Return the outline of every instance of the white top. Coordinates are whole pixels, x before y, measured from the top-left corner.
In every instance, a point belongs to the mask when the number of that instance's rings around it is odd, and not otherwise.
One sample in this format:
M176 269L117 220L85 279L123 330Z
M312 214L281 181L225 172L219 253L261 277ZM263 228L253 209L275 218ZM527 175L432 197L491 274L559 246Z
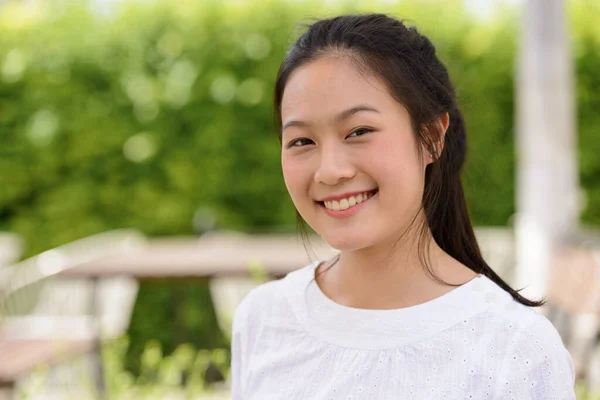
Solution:
M262 284L247 295L236 310L233 323L231 384L233 400L306 399L316 400L379 399L409 400L420 399L463 399L575 400L573 362L554 326L536 311L513 300L511 296L486 276L481 275L435 299L412 307L390 310L372 310L352 308L338 304L324 294L313 279L317 261L289 274L283 279Z

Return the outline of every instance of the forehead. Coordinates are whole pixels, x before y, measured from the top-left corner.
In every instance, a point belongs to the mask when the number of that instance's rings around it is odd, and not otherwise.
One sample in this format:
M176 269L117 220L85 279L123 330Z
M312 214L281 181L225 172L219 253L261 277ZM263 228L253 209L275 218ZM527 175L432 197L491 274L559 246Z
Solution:
M324 118L356 104L368 103L382 112L389 111L400 106L391 96L383 83L373 75L360 72L348 57L327 57L312 62L296 69L289 78L284 91L281 108L282 120L293 117L317 119L322 116Z

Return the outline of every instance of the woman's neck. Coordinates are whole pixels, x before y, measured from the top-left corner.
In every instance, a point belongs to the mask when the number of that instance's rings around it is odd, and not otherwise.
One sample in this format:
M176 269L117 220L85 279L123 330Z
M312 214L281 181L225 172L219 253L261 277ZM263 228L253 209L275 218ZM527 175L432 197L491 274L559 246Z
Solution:
M353 308L376 309L395 309L413 306L436 298L454 289L454 287L439 283L430 276L423 265L417 243L407 243L397 247L392 254L377 253L371 249L349 252L342 252L338 261L329 269L330 262L322 263L317 270L326 272L317 275L316 281L324 294L337 303ZM478 275L443 251L429 234L429 249L426 242L422 242L430 269L442 280L448 283L462 285Z

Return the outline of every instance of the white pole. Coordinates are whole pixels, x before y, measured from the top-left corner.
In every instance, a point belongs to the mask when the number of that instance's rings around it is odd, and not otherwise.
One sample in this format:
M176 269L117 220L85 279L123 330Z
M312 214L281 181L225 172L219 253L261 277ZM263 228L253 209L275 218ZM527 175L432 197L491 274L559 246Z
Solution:
M538 298L546 294L549 261L553 251L564 237L576 229L579 217L578 196L579 187L577 166L573 64L568 39L565 5L562 0L526 0L521 32L521 42L516 83L517 153L517 213L516 224L517 262L514 286L518 289L526 287L521 293L527 296Z

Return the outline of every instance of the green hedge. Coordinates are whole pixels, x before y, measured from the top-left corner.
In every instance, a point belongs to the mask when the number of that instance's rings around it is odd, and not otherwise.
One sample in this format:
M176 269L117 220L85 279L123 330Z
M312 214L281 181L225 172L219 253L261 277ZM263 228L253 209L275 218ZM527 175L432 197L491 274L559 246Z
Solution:
M33 7L10 4L0 7L0 229L17 232L26 238L28 256L84 236L120 227L135 227L149 235L194 235L193 218L199 208L212 210L221 228L248 230L294 230L294 211L282 180L278 147L273 130L271 100L274 77L288 45L298 35L297 23L310 17L357 11L387 12L409 19L433 39L454 80L468 125L470 152L465 175L465 186L474 223L484 225L505 225L514 211L514 60L519 19L508 8L485 22L471 18L459 1L403 1L396 5L370 4L358 7L343 2L327 9L316 1L286 3L281 1L228 2L185 0L141 3L131 2L108 14L94 14L66 3ZM593 18L600 15L600 6L593 0L569 1L575 56L577 64L579 135L581 178L589 202L582 219L589 224L600 225L600 135L594 135L600 125L600 74L600 29ZM146 339L159 336L167 352L183 339L208 347L226 346L226 338L217 331L205 285L186 287L183 301L178 285L142 285L131 328L133 355L140 353ZM197 334L178 337L172 328L172 307L179 305L191 310L184 325Z

